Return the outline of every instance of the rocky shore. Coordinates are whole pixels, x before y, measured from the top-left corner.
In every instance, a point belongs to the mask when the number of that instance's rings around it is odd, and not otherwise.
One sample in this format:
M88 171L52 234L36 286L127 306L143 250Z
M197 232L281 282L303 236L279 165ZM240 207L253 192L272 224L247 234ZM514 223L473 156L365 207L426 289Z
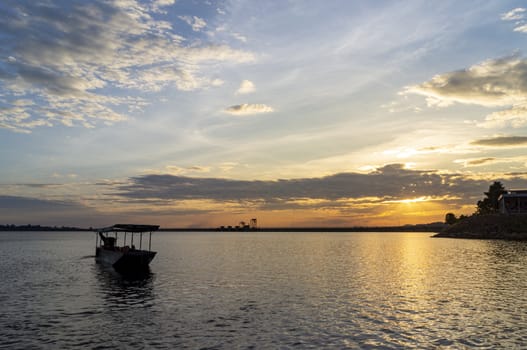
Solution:
M494 214L490 215L472 216L464 219L454 224L447 227L432 237L462 238L481 239L527 240L527 215L510 215Z

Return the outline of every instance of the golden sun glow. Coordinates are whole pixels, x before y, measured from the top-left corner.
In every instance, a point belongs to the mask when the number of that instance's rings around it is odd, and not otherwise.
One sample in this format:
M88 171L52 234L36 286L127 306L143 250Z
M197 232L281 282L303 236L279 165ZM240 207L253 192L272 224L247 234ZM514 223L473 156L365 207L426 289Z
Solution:
M393 200L385 201L385 203L401 203L408 204L422 202L426 202L434 200L432 197L428 196L420 196L422 197L410 198L411 199Z

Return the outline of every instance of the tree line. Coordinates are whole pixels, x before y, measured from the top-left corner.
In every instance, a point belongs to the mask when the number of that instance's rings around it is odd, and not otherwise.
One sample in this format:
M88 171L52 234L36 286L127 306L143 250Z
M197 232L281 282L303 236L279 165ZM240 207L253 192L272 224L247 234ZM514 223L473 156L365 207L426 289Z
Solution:
M0 231L86 231L87 229L80 228L76 227L59 226L49 226L33 225L29 224L25 225L20 225L8 224L6 225L0 225Z
M477 202L476 210L471 216L476 215L486 215L499 213L499 197L507 192L505 188L502 183L498 181L494 181L489 187L488 191L484 193L485 197ZM468 216L462 215L456 218L455 214L450 212L445 215L445 223L450 225L455 223L468 217Z

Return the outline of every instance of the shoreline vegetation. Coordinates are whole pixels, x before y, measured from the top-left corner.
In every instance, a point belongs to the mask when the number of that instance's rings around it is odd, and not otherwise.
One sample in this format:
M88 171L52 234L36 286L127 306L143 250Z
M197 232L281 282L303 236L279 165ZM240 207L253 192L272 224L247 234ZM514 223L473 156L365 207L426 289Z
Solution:
M527 211L521 211L510 213L505 209L505 201L502 196L511 192L506 190L502 183L498 181L494 181L489 187L488 191L484 193L485 197L477 202L475 212L469 216L462 215L458 217L453 213L447 213L445 217L445 222L447 225L444 229L432 237L447 238L482 239L516 240L527 241ZM504 200L502 210L500 210L500 200ZM518 190L514 190L513 192L518 192Z
M527 241L527 215L521 214L516 215L496 214L489 214L485 215L476 215L465 218L445 228L439 233L432 237L478 239L491 239L514 240L522 240Z

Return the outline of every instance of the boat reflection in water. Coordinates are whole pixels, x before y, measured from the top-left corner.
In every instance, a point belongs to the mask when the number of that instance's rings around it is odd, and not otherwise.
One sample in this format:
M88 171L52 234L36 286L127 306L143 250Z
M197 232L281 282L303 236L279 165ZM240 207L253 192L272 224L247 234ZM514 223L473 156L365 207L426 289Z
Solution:
M151 236L152 232L158 230L159 226L155 225L117 224L106 228L96 229L97 234L96 243L96 251L95 258L97 262L106 265L111 266L117 271L128 274L143 273L149 269L149 264L155 256L157 252L151 251ZM148 233L148 249L143 249L143 234ZM139 242L137 242L137 235L139 235ZM122 245L118 244L122 238ZM139 249L134 245L138 243ZM136 240L134 244L134 233Z
M97 340L94 344L105 344L100 348L143 348L144 334L140 332L129 332L129 328L116 326L126 324L130 325L141 321L145 315L142 311L150 310L155 306L156 295L153 291L155 275L147 269L140 273L126 274L116 271L112 266L97 263L92 267L96 283L95 290L97 298L94 302L98 315L99 326L93 326L99 330L104 329L112 331L98 332ZM154 317L148 321L156 322Z

